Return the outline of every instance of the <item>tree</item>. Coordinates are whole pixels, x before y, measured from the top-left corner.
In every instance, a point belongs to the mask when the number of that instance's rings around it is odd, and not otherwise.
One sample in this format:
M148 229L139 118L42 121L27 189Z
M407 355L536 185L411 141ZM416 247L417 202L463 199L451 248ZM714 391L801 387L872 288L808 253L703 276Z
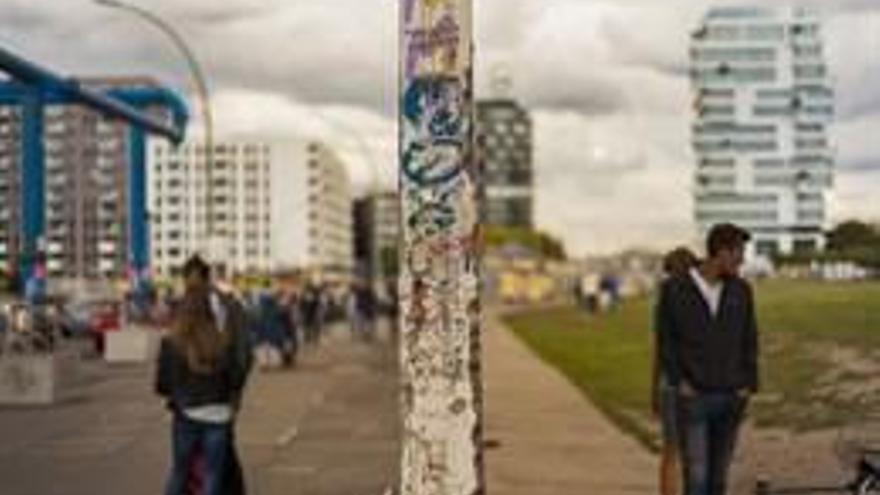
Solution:
M485 244L487 249L498 248L512 244L519 245L547 258L555 260L567 260L567 254L562 241L545 232L518 227L512 227L490 226L485 229Z
M851 220L842 223L837 226L829 233L828 240L828 250L836 252L846 252L855 250L874 249L880 249L880 231L875 227L869 224L855 220Z

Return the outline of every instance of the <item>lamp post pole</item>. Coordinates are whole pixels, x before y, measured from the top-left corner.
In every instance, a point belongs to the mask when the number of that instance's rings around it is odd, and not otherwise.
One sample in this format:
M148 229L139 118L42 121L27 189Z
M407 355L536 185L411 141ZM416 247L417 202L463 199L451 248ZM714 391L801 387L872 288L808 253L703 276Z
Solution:
M205 202L205 221L209 255L215 262L218 255L215 237L213 203L213 183L212 179L214 148L214 140L213 117L211 106L209 89L205 74L194 53L185 40L174 27L157 15L143 8L116 0L93 0L99 5L128 12L140 18L161 31L169 38L186 61L192 77L201 109L204 128L205 164L205 189L206 193Z

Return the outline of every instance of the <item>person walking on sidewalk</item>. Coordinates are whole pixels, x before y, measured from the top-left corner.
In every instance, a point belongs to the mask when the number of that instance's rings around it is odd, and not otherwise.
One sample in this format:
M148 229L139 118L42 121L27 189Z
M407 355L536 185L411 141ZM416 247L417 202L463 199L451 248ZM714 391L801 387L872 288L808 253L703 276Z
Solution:
M157 394L165 398L173 415L172 438L173 465L164 495L184 495L195 456L202 455L204 462L204 494L209 495L243 493L244 486L234 444L234 422L250 367L250 350L242 324L244 315L231 298L211 287L209 266L198 257L193 257L184 265L185 292L179 309L174 316L170 332L161 342L155 384Z
M659 303L655 308L655 337L651 383L651 397L652 411L655 417L659 418L662 436L662 443L660 464L659 481L661 495L679 495L681 483L679 444L679 437L677 433L676 390L670 386L668 377L662 371L660 366L659 325L657 321L659 313ZM698 262L696 256L688 248L680 247L667 254L663 261L663 270L665 279L672 277L686 277L691 268L697 266Z
M739 428L751 395L758 390L758 338L752 287L738 275L744 258L745 245L750 241L750 234L733 224L719 224L710 229L707 240L707 259L689 271L687 275L671 277L662 284L657 318L662 370L669 382L678 392L678 421L686 495L726 495L728 472L732 460Z
M310 281L303 292L300 302L304 328L305 340L307 344L315 345L319 343L321 337L324 315L325 295L323 290L317 283Z

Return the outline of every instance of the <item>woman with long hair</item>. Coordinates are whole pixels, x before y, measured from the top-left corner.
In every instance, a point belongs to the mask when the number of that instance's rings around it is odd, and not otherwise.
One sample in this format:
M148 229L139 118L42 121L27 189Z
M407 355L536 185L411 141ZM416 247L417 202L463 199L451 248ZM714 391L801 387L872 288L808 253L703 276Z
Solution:
M163 339L160 349L156 383L157 393L165 398L173 415L172 441L173 461L172 471L166 487L165 495L185 495L190 466L197 451L204 458L204 495L220 495L224 489L224 479L232 449L234 417L248 371L238 363L232 332L223 324L218 322L217 311L213 306L209 284L189 284L180 305L174 316L169 334ZM203 268L194 266L197 276Z
M661 495L678 495L681 483L679 445L679 441L677 429L676 399L676 391L668 384L660 365L658 336L655 331L654 360L652 379L652 406L654 415L659 418L662 436L661 458L659 478ZM698 264L698 260L695 254L685 247L679 247L670 252L664 257L663 266L664 277L680 277L687 276L689 270Z

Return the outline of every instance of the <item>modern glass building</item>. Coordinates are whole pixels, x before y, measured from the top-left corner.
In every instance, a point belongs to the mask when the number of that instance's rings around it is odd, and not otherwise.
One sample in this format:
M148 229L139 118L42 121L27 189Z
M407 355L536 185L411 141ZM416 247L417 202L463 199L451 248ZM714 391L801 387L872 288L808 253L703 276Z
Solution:
M480 101L477 105L477 120L485 168L485 223L498 226L531 228L533 224L533 157L532 124L530 114L514 100L505 98Z
M695 216L701 235L718 222L734 222L748 229L754 236L751 255L801 252L823 249L829 222L828 206L835 162L833 147L829 140L829 129L834 113L834 96L826 63L820 22L814 13L804 9L730 8L711 9L693 35L690 52L693 98L693 148L697 159L695 179Z

